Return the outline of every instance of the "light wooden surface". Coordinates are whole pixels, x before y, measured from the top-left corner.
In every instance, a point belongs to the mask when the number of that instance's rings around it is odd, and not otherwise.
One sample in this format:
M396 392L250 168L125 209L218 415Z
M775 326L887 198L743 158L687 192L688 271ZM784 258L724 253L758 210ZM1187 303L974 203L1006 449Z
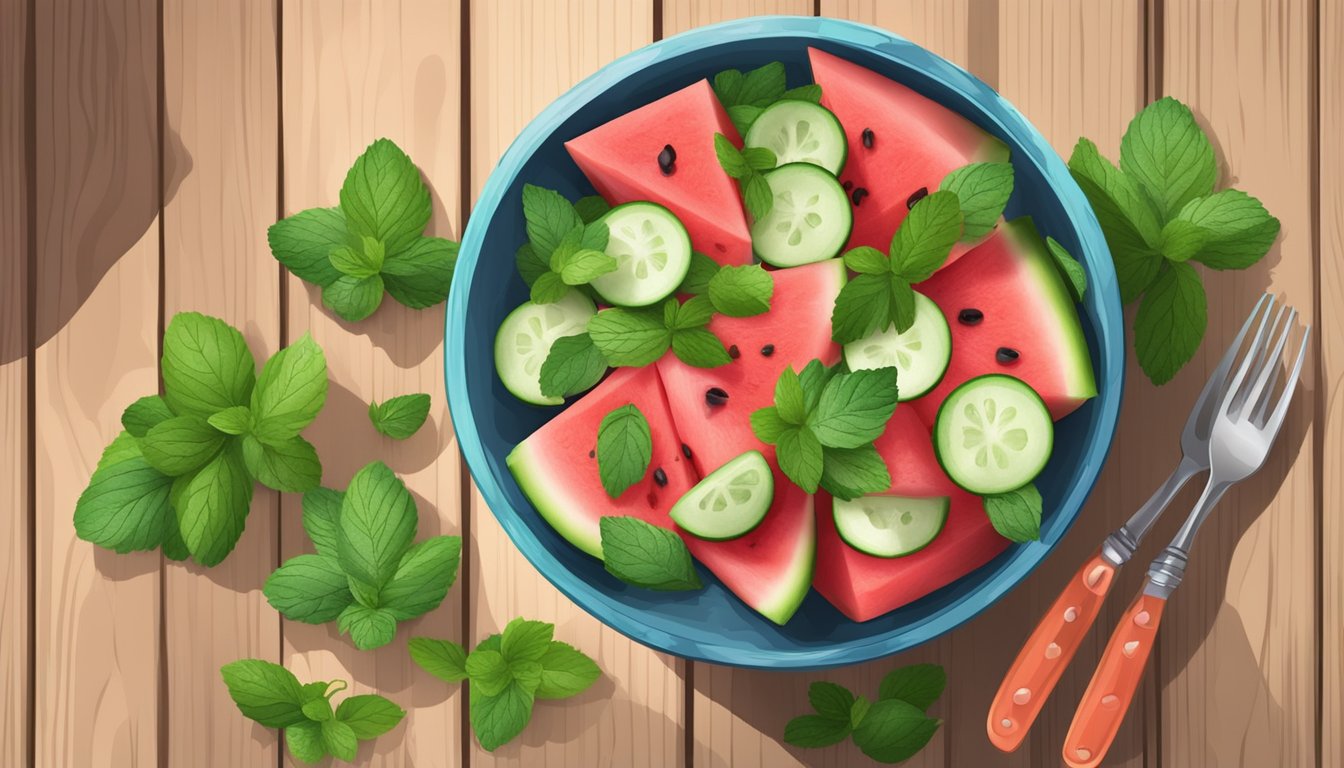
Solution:
M349 679L355 691L380 691L410 711L405 723L359 752L359 764L395 766L863 766L852 746L803 751L782 744L783 723L806 709L806 683L824 677L870 693L888 668L925 659L947 665L952 683L934 711L947 722L913 766L1058 766L1061 739L1112 624L1141 580L1141 566L1123 571L1113 599L1023 748L1009 757L993 751L982 734L987 701L1018 645L1082 557L1147 496L1174 463L1183 414L1247 308L1263 290L1279 292L1315 327L1317 343L1285 433L1265 470L1227 496L1200 536L1186 585L1173 600L1157 653L1107 766L1344 766L1344 520L1338 499L1344 492L1344 161L1332 138L1344 116L1344 8L1310 0L660 0L241 0L231 3L161 0L0 0L0 521L7 529L0 567L0 764L52 766L291 765L273 732L240 718L218 680L218 666L241 656L283 661L303 679ZM376 436L363 413L369 400L425 390L442 406L442 307L416 312L390 302L363 324L346 324L321 307L319 294L275 265L265 245L265 227L281 215L333 202L349 163L374 137L390 136L416 159L432 189L434 233L456 239L489 172L514 135L551 99L613 58L663 36L732 17L816 12L891 28L966 67L1014 101L1064 156L1084 134L1114 158L1126 122L1146 101L1168 94L1188 102L1214 137L1223 179L1259 196L1283 222L1282 239L1262 264L1245 273L1204 273L1210 296L1210 328L1201 356L1164 389L1153 388L1132 363L1116 443L1090 504L1055 556L1003 601L948 636L894 659L821 674L747 672L675 659L628 641L568 602L524 561L466 481L445 409L404 444ZM310 332L327 353L331 385L327 407L308 433L323 459L325 484L342 487L360 466L381 458L409 483L419 505L422 535L459 532L467 541L460 580L441 608L401 629L390 647L359 653L333 629L281 621L259 594L266 575L280 560L308 550L297 497L258 490L242 541L226 563L210 570L96 550L73 536L73 503L129 401L155 390L161 324L185 308L219 315L241 327L258 358ZM404 647L414 633L473 643L520 615L557 622L557 636L598 659L605 677L576 701L538 705L531 727L514 743L486 754L465 731L466 695L415 670ZM1160 524L1154 542L1173 532L1175 519Z

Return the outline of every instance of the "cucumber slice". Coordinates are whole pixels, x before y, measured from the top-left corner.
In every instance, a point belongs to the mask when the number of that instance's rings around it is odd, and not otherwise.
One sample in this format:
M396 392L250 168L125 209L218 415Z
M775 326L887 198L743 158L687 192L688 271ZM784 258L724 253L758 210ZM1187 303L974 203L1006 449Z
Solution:
M776 102L760 113L746 133L744 144L748 147L766 147L775 153L779 165L797 162L807 162L821 167L837 176L845 164L848 146L846 136L840 122L831 111L813 102L787 99Z
M609 228L609 240L605 253L616 258L618 265L616 270L592 280L590 284L602 298L614 305L630 307L646 306L662 300L673 293L685 277L690 266L692 247L687 230L673 213L662 205L650 202L632 202L615 207L600 219Z
M584 333L589 319L597 312L594 304L577 290L571 290L558 302L546 304L524 303L510 313L500 325L495 342L495 363L498 375L508 391L525 402L540 405L561 405L564 398L543 396L540 387L540 370L556 338Z
M870 495L847 501L837 499L833 500L833 516L837 531L846 544L861 552L878 557L891 558L905 556L921 550L936 538L945 526L951 501L948 497L917 498L881 495Z
M843 347L844 359L851 370L893 367L897 368L899 391L898 400L902 402L918 398L937 386L947 369L951 353L951 340L950 329L943 313L933 301L922 294L915 292L915 319L913 325L903 333L898 333L892 325Z
M808 163L798 162L780 166L766 174L773 196L773 204L769 213L751 225L753 249L762 260L777 267L789 267L826 260L836 256L848 240L852 226L853 214L847 195L835 176L819 166Z
M752 450L737 456L708 475L683 495L670 510L669 515L681 528L700 538L719 541L737 538L751 531L763 520L773 500L774 490L773 473L760 451Z
M978 494L997 494L1020 488L1033 480L1043 469L1051 455L1054 434L1051 416L1040 396L1020 379L1000 374L988 374L968 380L950 393L939 408L933 434L936 456L949 478L966 490Z

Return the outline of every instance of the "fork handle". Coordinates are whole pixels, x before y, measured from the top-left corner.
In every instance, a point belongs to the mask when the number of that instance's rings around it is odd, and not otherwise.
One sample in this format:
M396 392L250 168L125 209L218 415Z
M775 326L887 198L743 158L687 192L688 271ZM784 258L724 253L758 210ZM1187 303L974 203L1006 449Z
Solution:
M989 741L1002 751L1011 752L1019 746L1098 615L1101 606L1112 585L1116 567L1098 551L1084 563L1040 621L1007 673L990 707L987 723Z
M1099 664L1082 698L1064 742L1063 759L1072 768L1094 768L1102 762L1118 731L1141 679L1149 656L1154 646L1166 599L1141 591L1129 607L1112 635Z

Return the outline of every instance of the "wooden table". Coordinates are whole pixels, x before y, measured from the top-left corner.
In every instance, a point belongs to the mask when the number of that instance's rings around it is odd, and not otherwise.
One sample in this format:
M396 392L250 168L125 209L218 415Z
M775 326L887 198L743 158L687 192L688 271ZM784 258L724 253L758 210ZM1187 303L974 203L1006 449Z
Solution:
M1011 757L994 752L983 734L988 698L1027 631L1089 549L1143 500L1177 458L1176 434L1195 393L1252 300L1265 289L1284 294L1320 332L1289 422L1265 470L1226 497L1203 531L1185 588L1172 600L1154 662L1108 761L1112 766L1344 766L1344 332L1344 159L1334 141L1344 117L1344 4L1335 0L763 0L723 3L706 0L0 0L0 526L0 766L257 766L288 762L274 732L241 718L219 680L219 665L246 656L283 662L304 679L351 679L354 691L378 690L410 710L405 723L359 752L365 765L682 766L862 765L851 747L802 752L780 743L785 720L805 710L808 675L747 672L681 661L634 644L574 607L525 563L469 486L442 403L442 307L417 313L391 303L365 323L347 326L322 309L315 291L278 267L266 248L265 228L283 214L333 202L348 163L373 138L389 135L413 156L434 190L434 233L457 237L489 172L510 140L549 100L614 57L675 32L729 17L772 12L842 16L885 26L963 65L1014 101L1064 155L1084 133L1114 158L1124 126L1142 105L1163 94L1184 99L1214 135L1223 178L1260 197L1283 222L1282 238L1262 264L1244 273L1208 273L1211 324L1201 355L1169 386L1154 389L1132 363L1119 433L1100 485L1058 554L1001 603L949 636L895 659L820 675L870 691L892 666L927 659L946 665L952 684L936 710L946 724L912 766L1056 765L1066 725L1108 633L1094 631L1027 744ZM75 539L71 516L75 501L127 402L156 390L160 334L167 317L189 308L221 316L243 329L258 355L310 333L327 351L332 386L326 409L308 433L324 458L326 484L342 487L358 466L383 458L417 493L423 532L461 533L468 542L462 576L445 603L379 652L357 652L330 627L283 622L259 593L269 571L304 548L297 497L258 491L243 540L225 564L210 570L164 562L157 553L118 556ZM490 755L465 730L464 694L415 670L403 645L410 633L476 641L519 615L556 622L558 636L597 658L606 676L576 701L540 704L526 733ZM433 423L404 444L378 439L364 416L365 402L415 390L434 394ZM1141 566L1126 571L1100 623L1114 622L1143 575ZM1153 537L1172 533L1176 514Z

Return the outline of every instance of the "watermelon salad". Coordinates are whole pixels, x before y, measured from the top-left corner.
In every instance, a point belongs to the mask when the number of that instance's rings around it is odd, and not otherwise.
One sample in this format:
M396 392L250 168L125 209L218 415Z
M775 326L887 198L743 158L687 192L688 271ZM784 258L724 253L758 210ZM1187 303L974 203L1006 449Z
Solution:
M1076 303L1082 290L1059 265L1069 255L1025 218L1001 218L1013 181L1007 146L960 115L893 80L823 51L811 49L812 82L788 88L779 63L699 81L567 141L566 148L597 194L575 201L529 184L522 195L528 236L515 261L532 297L504 318L496 336L495 365L505 389L532 406L562 409L511 451L507 463L522 490L559 534L630 584L658 588L657 570L687 553L752 609L780 625L788 622L812 587L852 621L868 621L939 589L987 563L1010 544L1038 537L1042 502L1032 483L1052 456L1054 424L1097 393ZM635 518L651 532L648 540L603 541L607 517Z

